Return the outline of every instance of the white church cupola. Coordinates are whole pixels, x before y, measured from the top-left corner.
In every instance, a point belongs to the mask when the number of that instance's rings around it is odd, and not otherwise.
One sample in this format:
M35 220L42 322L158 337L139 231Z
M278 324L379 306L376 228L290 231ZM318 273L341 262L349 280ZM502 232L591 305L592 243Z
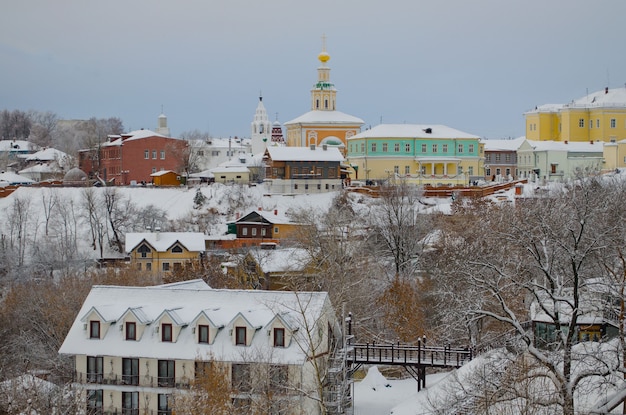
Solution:
M251 134L252 154L256 154L264 152L271 137L272 129L267 113L262 101L262 96L259 96L259 102L257 106L253 122L251 124Z
M167 125L167 117L165 116L163 112L163 107L160 116L159 114L158 121L158 126L156 129L156 133L160 134L167 137L170 137L170 130Z

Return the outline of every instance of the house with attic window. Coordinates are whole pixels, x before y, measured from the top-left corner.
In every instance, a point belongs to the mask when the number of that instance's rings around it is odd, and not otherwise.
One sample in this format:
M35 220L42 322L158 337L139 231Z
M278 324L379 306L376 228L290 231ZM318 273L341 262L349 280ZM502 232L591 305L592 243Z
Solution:
M203 376L207 364L214 364L223 369L220 381L227 385L230 401L239 413L254 413L261 408L272 408L272 413L291 414L320 414L319 404L321 385L329 354L341 331L327 292L290 292L247 290L215 290L199 279L180 283L149 287L93 286L58 352L73 357L75 370L74 381L82 388L85 411L89 413L172 414L176 412L177 397L189 396L193 382Z
M129 255L131 266L140 271L148 271L154 274L167 273L183 268L192 262L200 259L205 251L205 235L200 232L161 232L158 228L153 231L137 233L126 233L125 252Z

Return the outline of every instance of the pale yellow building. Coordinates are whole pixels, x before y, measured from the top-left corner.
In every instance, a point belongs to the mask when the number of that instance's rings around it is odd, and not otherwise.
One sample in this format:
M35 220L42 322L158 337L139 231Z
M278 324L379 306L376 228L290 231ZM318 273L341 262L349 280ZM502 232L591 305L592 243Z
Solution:
M621 88L607 88L590 94L566 104L547 104L536 107L532 110L525 113L527 139L535 141L566 141L579 142L588 141L616 142L626 138L626 87Z
M153 274L168 273L183 268L186 264L199 259L201 254L205 251L205 234L198 232L162 232L155 230L154 232L132 233L126 233L126 252L130 258L131 264L135 269L152 272Z
M323 145L336 146L345 155L348 138L359 133L361 127L364 123L363 119L337 111L336 99L337 91L334 85L330 80L330 68L326 65L331 56L326 52L324 45L322 52L317 56L322 66L318 66L318 80L311 91L311 111L285 123L287 140L287 146L306 147L313 145L319 147Z

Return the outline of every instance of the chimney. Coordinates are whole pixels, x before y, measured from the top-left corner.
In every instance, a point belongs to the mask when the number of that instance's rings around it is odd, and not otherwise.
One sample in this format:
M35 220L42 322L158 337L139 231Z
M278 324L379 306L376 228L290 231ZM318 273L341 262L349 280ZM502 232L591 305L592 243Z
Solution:
M564 140L564 143L567 144L568 144L568 140Z
M159 227L155 227L156 238L157 242L160 238L160 234L161 228Z
M608 94L609 90L609 88L607 87L605 87L605 94Z
M311 144L310 146L310 150L315 150L316 148L315 144Z
M262 211L262 207L258 207L258 211Z
M276 209L274 209L274 215L277 216L278 212L278 210Z
M237 221L240 217L240 213L238 212L236 212L236 219Z
M323 146L322 147L325 152L327 149L327 144L323 144Z

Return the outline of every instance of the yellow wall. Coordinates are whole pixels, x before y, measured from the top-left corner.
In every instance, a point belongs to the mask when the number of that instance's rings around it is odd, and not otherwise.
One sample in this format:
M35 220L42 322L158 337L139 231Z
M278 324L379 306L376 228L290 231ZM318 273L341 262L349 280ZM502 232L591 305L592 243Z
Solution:
M131 266L136 269L139 269L139 264L141 264L141 271L146 271L146 263L152 263L152 268L151 272L156 275L164 272L162 269L163 263L170 263L170 272L174 271L174 264L179 263L184 267L187 262L191 262L199 257L199 252L189 251L183 247L183 252L179 253L171 252L171 249L165 252L157 252L152 248L151 252L147 254L146 258L142 258L140 253L136 252L141 244L139 244L134 250L130 252L130 256Z
M360 130L360 125L348 125L339 127L335 125L329 126L324 126L323 124L313 125L292 124L287 126L287 145L295 147L307 147L313 144L319 147L326 138L336 138L340 140L347 147L347 139L353 135L357 134ZM345 156L345 147L342 150ZM302 138L304 136L304 143Z

